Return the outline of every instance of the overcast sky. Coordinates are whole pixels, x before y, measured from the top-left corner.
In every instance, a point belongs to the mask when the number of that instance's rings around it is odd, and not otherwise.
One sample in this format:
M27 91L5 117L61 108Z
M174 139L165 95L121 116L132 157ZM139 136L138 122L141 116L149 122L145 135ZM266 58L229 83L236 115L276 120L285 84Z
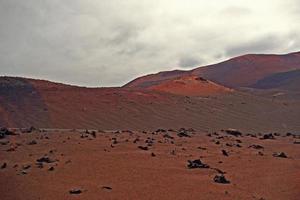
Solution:
M119 86L138 76L155 72L174 69L187 69L218 62L231 57L248 53L286 53L300 50L300 0L165 0L0 0L0 75L8 75L38 78L85 86Z

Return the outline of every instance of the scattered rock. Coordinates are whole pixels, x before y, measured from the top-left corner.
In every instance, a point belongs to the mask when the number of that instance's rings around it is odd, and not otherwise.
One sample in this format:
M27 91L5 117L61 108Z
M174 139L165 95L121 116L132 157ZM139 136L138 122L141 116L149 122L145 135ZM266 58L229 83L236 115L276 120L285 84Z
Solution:
M226 133L230 135L232 135L236 137L242 136L242 133L239 131L235 129L229 129L225 130Z
M95 139L97 137L96 132L97 131L93 131L90 133Z
M238 143L242 143L242 141L238 139L235 141Z
M41 162L37 162L36 165L38 168L43 168L43 163Z
M73 189L68 192L71 194L81 194L82 192L82 190L80 189Z
M55 162L55 161L46 156L45 156L43 157L42 157L36 160L37 162L44 163L51 163Z
M287 155L283 152L277 152L273 154L274 157L287 158Z
M146 147L142 146L138 146L139 149L147 151L148 149L147 145Z
M52 166L47 170L50 171L54 171L55 168Z
M222 150L222 154L225 156L229 156L227 152L225 151L227 150Z
M208 149L200 146L196 148L198 148L198 149L202 150L206 150Z
M222 184L229 184L230 182L231 181L227 180L223 174L219 175L216 175L213 180L214 180L214 182Z
M263 135L264 136L260 139L266 140L264 139L275 139L274 135L271 133Z
M1 165L1 169L5 169L7 167L7 163L5 162Z
M25 165L23 165L22 168L24 170L26 170L30 168L32 166L28 164Z
M175 138L167 134L164 134L163 137L166 138L170 139L174 139Z
M14 132L13 132L8 129L4 127L1 127L0 130L0 139L2 139L6 137L8 135L14 135Z
M193 161L189 160L188 159L188 163L187 167L190 169L199 168L209 168L209 165L202 163L200 159L197 159Z
M112 188L108 186L103 186L102 189L108 190L112 190Z
M264 154L263 153L259 151L258 154L258 155L263 156Z
M32 133L34 131L38 131L38 129L32 126L31 127L23 129L21 129L21 132L24 133Z
M293 136L293 134L289 132L287 133L286 134L287 137L292 136Z
M21 172L22 175L26 175L27 173L27 171L23 170Z
M178 131L180 132L176 135L179 137L191 137L188 133L189 131L183 128L182 128Z
M260 149L264 149L264 147L260 145L257 145L253 144L255 145L250 145L248 148Z

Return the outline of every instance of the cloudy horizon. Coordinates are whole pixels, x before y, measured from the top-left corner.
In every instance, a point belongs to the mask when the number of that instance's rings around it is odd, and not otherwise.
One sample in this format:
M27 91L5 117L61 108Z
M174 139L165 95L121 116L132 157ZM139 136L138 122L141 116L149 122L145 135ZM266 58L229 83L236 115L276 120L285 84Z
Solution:
M204 0L162 0L158 1L148 0L97 0L0 0L0 75L20 76L43 79L85 86L120 86L139 76L155 72L177 69L189 69L219 62L235 56L251 53L266 53L282 54L300 51L300 2L296 0L230 0L226 1L212 0L208 2Z

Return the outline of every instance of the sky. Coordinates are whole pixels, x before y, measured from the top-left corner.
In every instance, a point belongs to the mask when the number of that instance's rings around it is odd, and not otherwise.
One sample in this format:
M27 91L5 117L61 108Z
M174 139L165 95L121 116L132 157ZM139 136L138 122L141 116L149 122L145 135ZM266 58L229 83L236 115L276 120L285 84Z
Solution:
M271 53L282 54L291 52L300 51L300 0L167 0L0 0L0 75L29 77L91 87L120 86L139 76L166 70L182 69L186 70L205 65L219 62L229 58L249 53Z

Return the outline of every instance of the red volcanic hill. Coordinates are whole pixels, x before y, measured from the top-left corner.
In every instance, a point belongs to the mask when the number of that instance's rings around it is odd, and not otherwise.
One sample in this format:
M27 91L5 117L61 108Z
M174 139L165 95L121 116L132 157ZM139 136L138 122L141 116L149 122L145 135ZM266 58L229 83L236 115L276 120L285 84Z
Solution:
M210 81L197 76L191 75L193 76L184 76L160 82L159 84L148 87L150 89L158 91L170 93L179 95L194 96L205 96L214 95L225 94L225 93L233 91L233 90L217 84Z
M8 77L0 77L0 126L15 127L26 127L33 126L41 128L68 128L114 130L155 130L160 127L166 129L192 128L202 131L213 131L230 128L236 128L246 132L289 131L295 131L300 130L299 118L300 114L299 102L281 101L236 91L232 91L224 87L194 76L187 76L160 83L147 89L123 88L91 88L79 87L39 80Z
M247 87L251 87L256 84L259 80L263 79L276 73L286 72L294 70L300 69L300 52L282 55L266 55L252 54L236 57L220 63L212 65L197 68L193 70L189 71L182 71L178 70L174 71L161 72L157 74L148 75L143 77L138 78L125 85L124 87L137 87L141 88L150 86L158 83L164 80L167 80L182 76L189 75L193 75L200 76L204 78L222 85L233 88Z

